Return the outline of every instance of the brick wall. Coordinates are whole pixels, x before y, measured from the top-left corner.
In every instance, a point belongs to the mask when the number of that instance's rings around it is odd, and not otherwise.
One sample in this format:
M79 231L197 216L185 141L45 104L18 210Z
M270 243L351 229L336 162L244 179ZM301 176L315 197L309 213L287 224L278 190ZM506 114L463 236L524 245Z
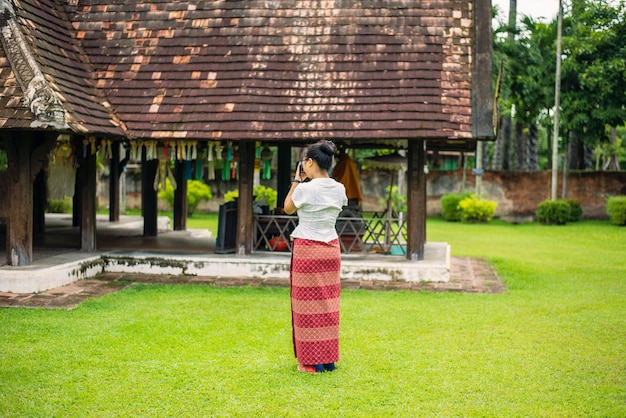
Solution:
M538 204L551 196L551 172L502 172L486 171L482 179L483 198L497 201L496 217L511 221L526 221L534 219L536 209ZM567 180L568 198L578 199L581 203L583 211L583 219L608 219L606 212L606 197L620 195L626 195L626 172L599 172L575 171L569 173ZM428 174L427 184L428 196L428 215L436 215L441 213L440 197L444 194L453 191L461 191L463 180L463 170L454 171L435 171ZM466 174L465 186L466 191L475 192L475 177L469 170ZM558 177L557 197L562 198L562 177L561 172Z

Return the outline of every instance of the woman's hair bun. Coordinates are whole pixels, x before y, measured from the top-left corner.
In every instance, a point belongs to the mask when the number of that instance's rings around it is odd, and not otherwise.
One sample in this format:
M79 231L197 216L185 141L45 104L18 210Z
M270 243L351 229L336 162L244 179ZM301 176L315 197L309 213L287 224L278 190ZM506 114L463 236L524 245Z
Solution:
M327 140L322 143L320 148L325 154L333 156L336 152L336 148L335 144L331 141Z

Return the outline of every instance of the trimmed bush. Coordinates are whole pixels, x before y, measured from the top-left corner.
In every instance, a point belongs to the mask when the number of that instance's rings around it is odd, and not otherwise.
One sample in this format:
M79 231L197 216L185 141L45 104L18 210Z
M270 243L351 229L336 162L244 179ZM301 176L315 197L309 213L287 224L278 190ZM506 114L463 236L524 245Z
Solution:
M537 206L536 214L538 222L545 225L565 225L571 216L571 208L569 203L565 200L560 199L555 201L549 200L544 200Z
M611 223L621 226L626 226L626 196L614 196L607 199L607 214L609 215Z
M207 201L213 198L210 186L199 180L187 180L187 206L188 216L191 216L196 211L199 204L203 201ZM173 208L175 192L171 183L168 178L166 181L166 187L158 193L158 197L166 201Z
M66 197L62 200L50 200L48 204L47 213L70 213L72 206L72 202L70 197Z
M440 200L442 209L442 214L443 218L447 221L453 222L457 222L461 220L462 209L458 206L461 201L471 196L471 193L466 192L464 193L449 193L442 196Z
M492 219L497 206L497 202L491 200L481 199L477 198L473 193L471 196L464 199L459 202L459 207L461 210L461 221L465 223L487 223Z
M567 199L566 201L569 206L570 212L569 217L567 221L570 222L577 222L581 220L582 218L583 212L581 204L577 199Z
M253 193L257 202L264 200L266 205L268 205L270 210L276 207L277 201L277 191L269 187L266 187L262 185L258 185L253 188ZM229 191L224 194L224 202L233 202L239 198L239 189L235 189Z

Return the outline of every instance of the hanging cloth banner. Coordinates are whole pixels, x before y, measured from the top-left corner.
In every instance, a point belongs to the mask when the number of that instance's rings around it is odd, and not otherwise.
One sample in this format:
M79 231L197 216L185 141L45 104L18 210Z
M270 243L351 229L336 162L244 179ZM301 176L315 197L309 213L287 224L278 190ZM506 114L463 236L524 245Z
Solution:
M226 181L230 180L231 176L231 164L233 157L232 144L229 140L226 147L222 153L223 166L222 173L222 180Z
M271 162L273 154L269 147L265 146L261 152L262 169L261 170L261 178L267 180L271 179Z
M203 175L203 160L201 159L196 159L195 162L195 171L194 176L193 176L195 180L199 180L202 179Z
M207 179L210 180L214 180L215 178L213 154L213 148L214 144L211 142L208 143L207 156Z

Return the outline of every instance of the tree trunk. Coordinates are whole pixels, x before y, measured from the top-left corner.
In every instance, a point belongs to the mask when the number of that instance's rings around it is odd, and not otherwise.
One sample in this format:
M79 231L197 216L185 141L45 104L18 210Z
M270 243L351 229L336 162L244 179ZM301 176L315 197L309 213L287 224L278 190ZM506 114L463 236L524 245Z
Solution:
M569 138L569 142L567 148L568 157L566 160L568 169L575 170L580 169L582 165L580 162L582 158L581 159L582 150L580 142L578 136L575 132L570 132Z
M528 143L528 169L532 171L539 171L538 144L537 125L534 123L529 124Z
M493 170L509 170L511 166L510 162L511 132L511 128L512 122L509 108L509 112L503 112L504 115L501 118L501 128L498 133L498 137L496 141L492 166ZM509 28L508 35L508 40L511 44L515 42L515 37L517 14L517 0L510 0L508 23ZM503 99L506 104L509 100L510 94L508 90L505 90Z
M524 170L527 168L526 159L525 139L523 133L523 125L520 120L515 120L515 135L514 139L515 157L515 170Z
M604 170L615 171L620 171L620 167L618 158L617 153L617 140L616 127L612 125L610 129L611 143L611 151L608 159L605 165Z

